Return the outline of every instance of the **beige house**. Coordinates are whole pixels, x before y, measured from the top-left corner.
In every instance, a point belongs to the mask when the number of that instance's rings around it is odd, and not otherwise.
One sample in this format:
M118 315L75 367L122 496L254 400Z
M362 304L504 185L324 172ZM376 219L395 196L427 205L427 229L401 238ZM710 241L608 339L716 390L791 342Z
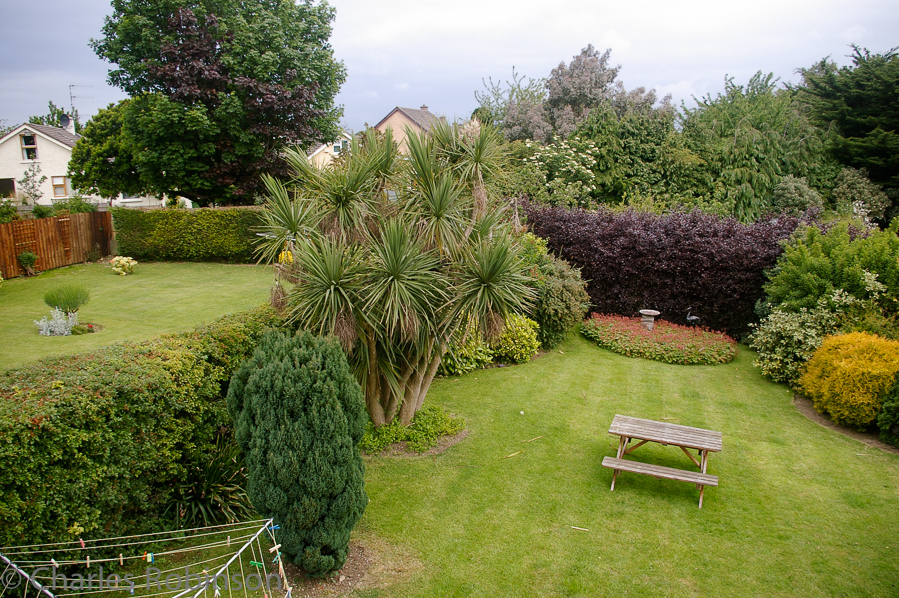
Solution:
M345 131L341 131L341 136L336 140L332 142L322 144L316 147L307 154L307 158L310 164L319 168L323 168L328 165L338 156L343 152L348 150L352 139L351 135Z
M52 205L54 201L69 199L76 194L72 188L68 172L68 166L73 149L80 136L75 133L72 123L67 129L43 125L27 123L15 127L0 139L0 197L16 196L17 190L17 181L22 179L33 164L39 169L38 178L45 175L46 179L40 186L42 196L37 203L44 205ZM155 206L160 204L158 199L150 197L126 197L121 195L112 201L112 205L139 206ZM96 203L106 203L106 200L98 196L79 194L86 200Z
M396 107L373 128L383 133L392 128L394 141L398 144L400 153L407 154L408 150L405 141L406 137L405 130L407 126L415 132L425 131L429 132L433 123L442 118L435 115L428 110L428 106L422 105L420 109Z
M43 175L47 179L39 186L43 195L38 203L50 206L54 199L59 200L72 197L73 193L67 173L68 165L72 150L78 138L73 132L61 128L32 124L24 124L14 128L0 139L0 197L15 196L17 183L33 165L39 170L38 179Z

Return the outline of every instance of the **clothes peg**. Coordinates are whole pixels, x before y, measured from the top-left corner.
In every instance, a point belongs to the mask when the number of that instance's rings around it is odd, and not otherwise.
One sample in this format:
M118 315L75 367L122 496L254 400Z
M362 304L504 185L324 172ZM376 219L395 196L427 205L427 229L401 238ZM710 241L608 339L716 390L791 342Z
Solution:
M85 549L85 542L82 540L84 539L79 538L79 541L81 549Z
M120 552L119 556L119 560L120 566L123 566L123 556Z
M250 561L250 565L254 566L258 568L262 569L264 568L264 564L259 562L254 561Z
M272 553L276 552L281 546L281 544L276 544L276 545L270 548L269 547L269 552Z

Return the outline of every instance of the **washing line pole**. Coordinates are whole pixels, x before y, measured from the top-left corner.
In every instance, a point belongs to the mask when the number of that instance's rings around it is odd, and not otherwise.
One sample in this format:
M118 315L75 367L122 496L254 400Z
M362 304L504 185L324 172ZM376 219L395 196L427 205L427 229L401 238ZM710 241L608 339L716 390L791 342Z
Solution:
M4 555L0 552L0 562L6 563L7 569L11 569L24 578L37 590L47 598L56 598L53 594L34 579L25 571L18 566Z

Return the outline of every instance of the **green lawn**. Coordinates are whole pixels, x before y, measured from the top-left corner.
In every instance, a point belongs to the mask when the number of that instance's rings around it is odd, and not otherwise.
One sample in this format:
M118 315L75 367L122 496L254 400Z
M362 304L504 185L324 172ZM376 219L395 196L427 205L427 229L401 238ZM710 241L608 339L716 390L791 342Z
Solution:
M107 264L79 265L45 272L36 277L5 280L0 289L0 369L15 367L49 355L78 353L124 340L140 341L160 334L185 331L223 315L259 305L267 301L273 275L271 268L261 266L200 263L140 263L134 274L124 277L114 275ZM91 292L91 299L79 312L80 322L96 322L104 327L100 332L78 336L60 337L41 337L33 322L49 315L50 309L43 301L44 292L56 285L73 281L83 283Z
M523 366L479 371L459 378L437 380L427 400L465 417L470 436L441 456L367 458L366 486L371 502L357 530L357 537L394 546L419 564L394 577L390 588L360 592L366 596L711 596L899 596L899 456L873 449L809 421L793 407L788 387L767 382L751 364L754 355L744 347L733 363L716 366L678 366L620 356L573 337L555 351ZM612 472L600 466L603 456L614 455L618 440L606 432L616 413L722 431L724 451L710 457L709 472L720 477L720 487L707 489L701 511L696 486L629 473L622 473L613 493L609 489ZM683 468L690 463L677 448L646 445L632 456L658 463Z

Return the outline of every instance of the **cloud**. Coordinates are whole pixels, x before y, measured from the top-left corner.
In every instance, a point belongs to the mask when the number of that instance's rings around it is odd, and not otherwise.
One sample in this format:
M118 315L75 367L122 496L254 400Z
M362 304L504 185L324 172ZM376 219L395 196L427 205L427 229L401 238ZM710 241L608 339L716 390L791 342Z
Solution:
M330 43L347 68L348 78L336 100L345 106L345 123L358 130L366 122L376 122L397 105L429 105L433 111L466 118L476 106L474 91L482 89L482 79L509 80L513 65L520 75L536 78L548 76L552 68L569 60L590 42L600 51L612 47L612 63L622 65L620 78L628 88L640 86L674 94L674 102L721 91L727 73L743 84L757 71L772 72L783 80L795 80L794 70L829 56L846 65L850 42L880 53L896 45L895 32L899 30L899 7L895 0L756 0L749 10L746 4L708 0L645 0L639 3L604 0L517 0L457 0L451 4L413 0L331 0L337 15ZM125 95L104 83L109 65L97 58L87 45L90 37L100 37L104 16L111 10L108 0L79 0L77 11L71 11L71 0L36 0L6 3L3 10L5 33L0 39L0 117L17 122L46 110L47 100L68 105L68 84L92 85L91 98L75 101L84 118ZM60 15L52 36L38 36L47 15Z

